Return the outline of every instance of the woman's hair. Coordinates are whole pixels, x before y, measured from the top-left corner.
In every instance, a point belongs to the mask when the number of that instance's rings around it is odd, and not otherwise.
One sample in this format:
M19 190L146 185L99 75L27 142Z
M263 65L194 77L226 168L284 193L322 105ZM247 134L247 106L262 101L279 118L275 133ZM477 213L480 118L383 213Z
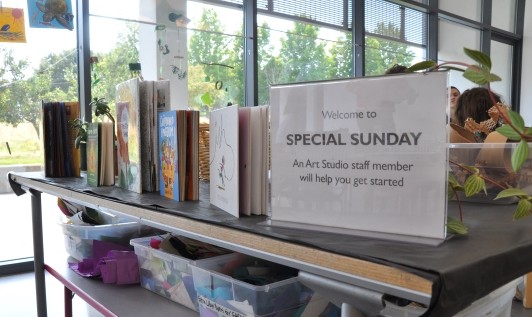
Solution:
M456 105L456 111L455 113L458 125L463 126L467 118L471 118L477 122L481 122L490 119L488 111L494 104L490 97L489 91L485 88L481 87L476 87L478 88L466 89L458 98ZM501 102L500 96L496 94L493 94L496 102Z
M452 89L450 90L455 89L456 89L460 95L460 93L461 93L459 89L455 86L451 86L450 88Z
M408 73L407 69L408 69L407 67L402 65L396 64L395 64L384 72L386 75L390 74L407 73Z

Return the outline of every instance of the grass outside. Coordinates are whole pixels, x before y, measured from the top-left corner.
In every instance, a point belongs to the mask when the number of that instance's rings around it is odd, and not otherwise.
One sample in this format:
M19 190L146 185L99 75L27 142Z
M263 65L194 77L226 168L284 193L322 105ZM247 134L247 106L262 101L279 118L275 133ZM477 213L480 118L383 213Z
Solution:
M16 127L2 123L0 123L0 166L26 164L41 164L43 159L41 143L37 133L31 124L27 123L20 124Z

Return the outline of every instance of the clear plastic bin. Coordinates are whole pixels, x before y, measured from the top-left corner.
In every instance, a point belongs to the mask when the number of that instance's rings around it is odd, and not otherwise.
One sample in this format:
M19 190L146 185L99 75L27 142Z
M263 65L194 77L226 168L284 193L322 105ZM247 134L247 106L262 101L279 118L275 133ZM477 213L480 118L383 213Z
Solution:
M198 306L196 292L191 272L191 266L201 266L216 267L225 263L234 257L233 253L195 261L176 255L172 254L156 249L150 247L150 241L153 237L132 239L129 243L133 246L139 261L140 279L142 287L167 298L175 302L194 310L198 311Z
M252 316L299 316L307 309L307 305L311 299L314 304L318 301L325 303L320 308L327 306L327 301L318 296L314 296L314 292L299 282L297 276L278 281L270 284L259 286L235 279L218 271L225 265L218 265L218 268L208 267L201 268L196 266L192 266L194 282L198 297L200 316L225 316L229 317Z
M524 163L518 172L514 172L511 163L511 157L518 144L516 143L450 143L449 150L450 169L457 178L463 184L469 173L452 162L475 167L479 169L481 174L500 184L508 184L513 187L520 188L532 195L532 150L529 157ZM502 189L486 181L487 193L482 192L467 198L463 192L459 192L460 201L477 202L495 204L507 204L517 202L515 198L494 199ZM529 148L532 148L532 143L529 143Z
M523 278L522 277L506 284L474 302L469 306L453 316L454 317L490 316L491 317L510 317L511 315L512 302L516 292L517 286L522 282ZM392 316L413 317L420 316L427 309L416 307L402 307L396 306L390 303L386 303L386 308L380 313L384 316Z
M129 241L134 238L153 234L154 230L151 228L132 221L128 218L119 217L105 212L99 211L99 219L105 224L99 225L81 225L69 224L62 220L59 224L62 229L64 236L65 248L69 255L79 261L92 256L92 250L93 240L109 241L123 245L129 245Z

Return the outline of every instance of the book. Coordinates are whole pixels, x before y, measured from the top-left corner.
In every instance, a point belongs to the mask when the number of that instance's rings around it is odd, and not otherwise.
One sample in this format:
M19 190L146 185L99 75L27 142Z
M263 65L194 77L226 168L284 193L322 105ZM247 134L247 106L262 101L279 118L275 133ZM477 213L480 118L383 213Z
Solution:
M80 177L80 151L75 146L76 133L69 123L69 121L79 117L79 102L44 102L43 100L41 110L41 124L43 139L44 165L44 173L46 177Z
M139 110L140 122L139 128L140 132L141 166L141 173L142 191L153 192L157 189L156 180L157 168L155 163L158 159L155 149L158 148L151 142L158 141L152 137L157 134L155 119L156 120L157 109L155 104L154 89L154 81L143 81L139 83L139 100L140 106Z
M170 110L170 80L146 81L141 81L136 78L117 84L117 115L118 167L119 184L122 188L137 192L154 192L159 191L159 185L158 130L158 112Z
M199 111L191 110L175 110L159 113L159 148L160 172L159 181L160 194L166 197L179 201L199 199Z
M88 124L87 135L87 183L92 186L106 186L113 185L115 181L114 164L114 130L113 123L109 121L105 122L93 122Z
M159 187L161 195L178 201L180 200L179 178L178 163L179 158L178 153L177 120L177 114L175 111L171 112L162 112L158 114L159 128L159 169L160 174L159 179L160 184Z
M186 125L187 129L186 146L185 193L185 200L199 200L199 118L200 114L199 111L187 110L186 113Z
M210 173L211 177L210 184L210 200L212 204L237 217L241 214L246 215L262 215L267 213L268 181L267 175L268 171L268 107L246 107L230 106L210 112Z
M117 131L117 156L118 178L118 185L122 188L142 194L141 168L142 164L141 159L140 113L140 109L139 78L134 78L127 81L120 83L116 86L116 95L117 105L116 109Z

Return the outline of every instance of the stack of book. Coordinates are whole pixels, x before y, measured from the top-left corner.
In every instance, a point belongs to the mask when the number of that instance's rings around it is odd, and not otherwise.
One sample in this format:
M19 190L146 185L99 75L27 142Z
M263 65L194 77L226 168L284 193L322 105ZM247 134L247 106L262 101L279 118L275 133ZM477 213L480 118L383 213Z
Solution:
M75 177L80 176L80 152L75 146L76 133L68 122L79 117L80 110L78 102L42 102L42 108L41 115L44 156L44 173L46 177Z

